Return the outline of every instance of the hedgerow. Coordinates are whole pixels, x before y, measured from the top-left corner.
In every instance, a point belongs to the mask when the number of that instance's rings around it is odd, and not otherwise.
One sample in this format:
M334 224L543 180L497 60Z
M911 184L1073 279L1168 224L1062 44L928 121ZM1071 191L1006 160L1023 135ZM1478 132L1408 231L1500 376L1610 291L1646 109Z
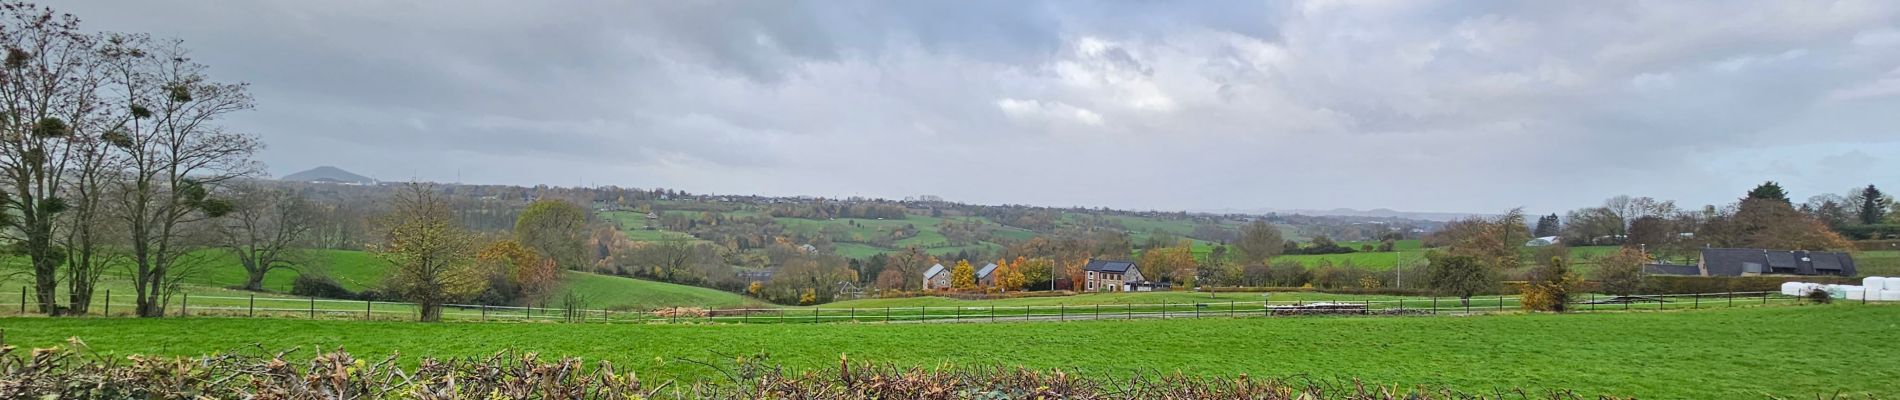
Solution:
M1245 376L1212 378L1148 372L1122 377L1092 377L1059 370L1047 371L1000 367L930 369L850 361L842 356L835 367L794 374L771 364L769 356L720 357L718 362L686 360L718 371L725 380L687 383L642 380L637 374L602 361L590 367L577 358L543 360L535 354L498 353L485 358L425 359L412 368L398 364L398 354L371 361L337 350L294 362L290 350L259 355L231 353L191 358L131 356L120 360L88 352L83 342L71 338L69 346L34 350L24 356L11 346L0 346L0 398L119 399L246 399L275 400L360 399L634 399L665 398L750 399L1345 399L1357 400L1434 399L1583 399L1582 395L1566 391L1498 391L1490 393L1464 393L1446 389L1369 384L1353 380L1261 379Z

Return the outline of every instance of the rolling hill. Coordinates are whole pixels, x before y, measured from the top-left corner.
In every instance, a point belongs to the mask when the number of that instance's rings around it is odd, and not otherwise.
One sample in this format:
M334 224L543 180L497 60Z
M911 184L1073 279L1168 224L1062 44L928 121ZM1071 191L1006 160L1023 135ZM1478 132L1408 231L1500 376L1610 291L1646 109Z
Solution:
M333 166L320 166L315 168L283 176L280 180L289 181L318 182L360 184L376 184L378 180L349 172Z

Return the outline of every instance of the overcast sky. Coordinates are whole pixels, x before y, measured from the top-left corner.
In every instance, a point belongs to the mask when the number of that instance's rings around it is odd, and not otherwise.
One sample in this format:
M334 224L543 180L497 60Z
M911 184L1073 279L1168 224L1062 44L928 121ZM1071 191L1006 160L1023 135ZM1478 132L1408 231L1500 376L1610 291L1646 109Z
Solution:
M328 164L381 179L482 183L664 187L705 193L899 197L929 193L965 202L1159 209L1370 208L1491 213L1518 206L1545 213L1589 205L1616 194L1651 196L1693 205L1729 202L1763 179L1779 180L1798 198L1873 183L1900 189L1900 1L1874 1L1263 2L901 1L879 2L199 1L51 2L81 17L87 30L132 31L182 38L218 79L251 82L259 107L228 120L228 126L260 135L270 147L258 156L275 176Z

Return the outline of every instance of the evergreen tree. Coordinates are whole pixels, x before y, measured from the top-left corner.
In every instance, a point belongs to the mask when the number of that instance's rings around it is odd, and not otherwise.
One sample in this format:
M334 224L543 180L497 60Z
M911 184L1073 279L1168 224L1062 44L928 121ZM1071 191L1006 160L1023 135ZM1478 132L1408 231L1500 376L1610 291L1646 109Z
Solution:
M1857 216L1860 223L1865 224L1880 224L1893 200L1874 186L1870 184L1856 195L1857 205Z
M1533 236L1538 237L1542 237L1557 236L1561 229L1561 223L1559 217L1554 213L1549 215L1540 217L1533 231Z
M1767 181L1748 192L1746 199L1759 199L1776 200L1785 203L1792 204L1785 190L1776 182L1772 181Z

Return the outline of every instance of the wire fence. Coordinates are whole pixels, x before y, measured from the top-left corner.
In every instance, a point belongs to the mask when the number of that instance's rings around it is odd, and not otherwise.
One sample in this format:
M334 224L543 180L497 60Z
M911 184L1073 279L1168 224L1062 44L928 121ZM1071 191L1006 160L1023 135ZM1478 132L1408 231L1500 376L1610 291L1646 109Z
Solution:
M1315 315L1456 316L1520 311L1523 307L1521 296L1479 296L1463 301L1454 297L1404 298L1389 300L1333 301L1222 301L1023 306L1017 305L920 306L906 307L792 307L711 309L691 307L668 307L635 309L535 307L451 304L443 305L442 319L453 321L542 321L584 323L720 323L763 324L849 322L872 323L927 323L1141 319L1229 318ZM192 296L183 293L165 306L167 316L245 317L391 321L419 320L422 309L415 303L266 296ZM1593 294L1579 296L1566 305L1570 312L1607 312L1658 311L1803 303L1804 297L1782 295L1775 292L1721 292L1693 294L1614 296ZM95 295L87 314L108 317L136 316L133 296L107 292ZM0 315L34 315L37 309L29 290L23 288L18 302L0 303Z

